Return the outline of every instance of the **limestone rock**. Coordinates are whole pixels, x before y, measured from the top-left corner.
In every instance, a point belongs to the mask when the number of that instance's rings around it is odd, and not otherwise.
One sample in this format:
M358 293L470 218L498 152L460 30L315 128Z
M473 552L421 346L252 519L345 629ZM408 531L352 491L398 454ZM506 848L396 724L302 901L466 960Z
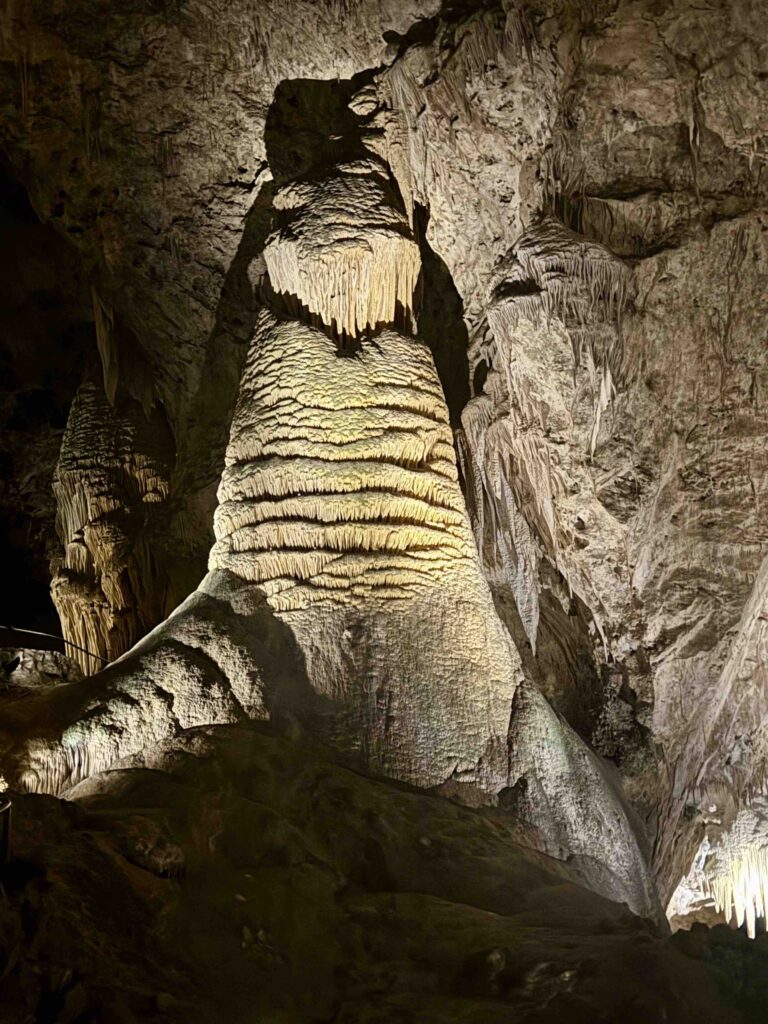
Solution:
M0 678L5 686L21 687L25 688L54 686L63 683L75 682L82 678L82 672L77 662L72 658L57 651L45 650L37 650L30 648L4 647L0 649L0 664L4 671Z
M649 853L664 902L683 878L688 907L705 898L744 919L752 932L766 900L765 574L766 570L766 12L764 3L505 1L483 5L412 0L166 3L10 3L0 17L0 143L41 220L69 238L77 273L64 276L78 309L86 292L89 357L79 350L65 405L80 379L55 477L63 553L54 566L54 592L67 639L114 664L85 681L3 705L1 768L22 787L96 799L101 773L172 756L195 729L262 721L306 731L357 766L473 803L501 803L528 843L567 861L574 876L650 915L657 904L644 859ZM434 959L475 997L506 999L542 1020L583 1010L584 966L558 957L518 961L510 932L482 917L483 940ZM62 427L50 424L15 437L7 463L18 478L27 434L35 471L0 498L3 510L34 507L36 565L53 544L48 482ZM445 950L444 931L463 928L442 907L400 894L393 900L365 897L355 912L385 944L415 927L422 948ZM200 847L150 812L113 831L134 871L187 870ZM286 955L280 935L254 917L236 923L234 945L274 971ZM386 1012L440 1019L445 1007L410 983L412 944ZM324 979L318 1005L339 1021L376 1019L376 996L339 995ZM76 983L60 999L71 1019L91 1012ZM657 993L637 1014L673 1018L678 1009ZM180 995L166 995L138 1014L164 1013ZM602 988L605 1013L631 1020ZM3 434L13 418L14 397L2 407ZM34 389L51 396L56 388L38 374ZM692 931L688 949L711 951ZM451 292L453 323L439 300Z
M611 1018L635 1024L672 1019L681 1023L743 1024L758 1005L766 971L758 949L725 928L681 944L621 907L575 884L567 866L522 846L507 814L463 807L412 788L370 779L340 763L305 735L290 737L259 728L225 727L190 731L163 750L150 751L133 767L94 776L63 802L40 796L17 797L14 846L28 871L5 881L0 947L9 964L0 984L5 1021L21 1024L49 989L61 1004L80 998L90 1014L106 1020L183 1021L187 1024L243 1019L253 1014L299 1022L334 1013L342 1021L501 1022ZM731 976L736 959L743 965L738 985ZM39 921L34 937L21 924Z
M61 618L63 633L84 670L90 672L123 653L163 617L167 584L159 564L161 560L151 540L152 526L169 494L170 454L161 419L147 420L139 409L122 416L111 409L100 382L87 380L74 399L53 483L57 504L59 533L64 549L63 558L55 560L52 594Z

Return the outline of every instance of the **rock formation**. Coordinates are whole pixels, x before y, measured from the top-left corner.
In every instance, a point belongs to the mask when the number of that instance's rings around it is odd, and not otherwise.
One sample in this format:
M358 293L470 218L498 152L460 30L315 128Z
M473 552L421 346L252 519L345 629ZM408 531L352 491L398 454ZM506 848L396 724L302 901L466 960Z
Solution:
M61 621L63 635L85 671L96 672L102 661L108 662L126 651L163 617L167 584L154 562L150 538L159 508L168 499L168 441L157 416L148 421L139 410L119 416L110 406L100 380L86 380L74 398L53 483L58 512L58 528L64 551L62 560L56 560L51 590Z
M48 806L54 822L104 820L106 858L173 880L200 867L194 819L210 838L231 812L187 796L192 762L241 799L274 801L268 784L243 780L305 748L332 773L361 772L359 814L375 789L451 815L469 844L487 825L548 873L624 904L657 928L662 904L676 928L721 917L758 936L768 909L768 837L765 646L766 562L766 103L765 3L504 1L485 3L386 0L136 4L66 0L51 7L10 3L0 19L0 130L8 206L30 275L53 281L43 297L26 284L6 323L35 340L34 360L17 343L6 347L13 382L0 410L9 484L0 501L10 551L26 546L38 580L47 572L64 643L87 677L64 683L30 665L0 693L0 769L31 822ZM565 965L555 981L514 981L508 937L465 962L470 993L508 1002L530 1020L632 1017ZM379 1020L337 980L320 1000L328 1020ZM55 632L50 604L34 618L29 600L9 625ZM306 939L309 953L348 925L335 887L330 930ZM271 995L258 1012L304 1021L310 1011ZM250 918L240 939L267 963L273 947ZM708 955L719 940L695 930L674 948ZM228 878L239 857L209 838L209 854ZM30 389L57 417L21 416ZM273 811L293 835L296 794ZM334 876L350 872L345 853L320 857ZM644 1020L689 1011L662 999ZM412 1019L460 1019L436 1003ZM75 322L80 334L66 357L61 340ZM248 863L260 861L259 842L243 839ZM748 1014L750 980L732 1007ZM360 820L347 814L343 830L359 837ZM408 916L398 895L393 935ZM178 928L190 912L182 881ZM386 867L398 893L406 869ZM27 436L34 465L20 475ZM415 993L397 968L396 991ZM529 984L539 1010L517 996Z

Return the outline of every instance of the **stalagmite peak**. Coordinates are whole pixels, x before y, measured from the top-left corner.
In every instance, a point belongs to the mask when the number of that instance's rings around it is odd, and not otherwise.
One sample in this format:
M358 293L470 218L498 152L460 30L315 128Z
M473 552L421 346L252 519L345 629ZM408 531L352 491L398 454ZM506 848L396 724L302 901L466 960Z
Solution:
M0 631L0 1020L5 1024L752 1024L768 1013L768 0L6 0L0 7L0 539L5 573Z

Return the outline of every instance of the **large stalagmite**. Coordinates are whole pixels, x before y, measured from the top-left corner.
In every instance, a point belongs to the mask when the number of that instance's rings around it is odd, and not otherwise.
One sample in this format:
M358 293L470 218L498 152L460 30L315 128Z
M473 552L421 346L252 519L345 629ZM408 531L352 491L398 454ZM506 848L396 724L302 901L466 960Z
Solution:
M334 743L363 751L370 765L420 785L434 785L449 779L483 785L485 773L500 783L505 757L495 748L504 738L512 695L521 678L519 663L493 611L488 590L479 571L458 481L446 410L429 352L423 344L387 329L362 343L356 355L340 359L335 342L317 329L295 321L281 321L266 311L261 317L245 371L220 492L211 567L256 584L281 621L288 624L305 657L312 691L296 698L317 717L332 716Z
M519 656L497 614L480 565L459 484L448 414L431 355L423 342L397 331L397 322L409 320L418 268L415 246L393 190L384 188L387 169L380 161L331 166L323 177L339 188L282 188L275 216L285 225L282 195L303 196L297 234L310 244L306 251L274 232L264 254L271 280L264 294L278 293L278 310L260 313L242 380L220 492L209 574L195 595L130 654L81 690L53 694L46 716L52 727L48 740L32 741L5 766L28 788L59 791L189 726L288 712L338 750L359 756L367 769L469 800L492 801L506 790L540 849L572 861L576 876L644 914L655 914L655 900L642 856L620 799L595 760L524 679ZM355 238L351 243L346 226L353 219Z
M67 647L80 664L19 648L15 630L0 661L0 788L11 785L18 866L0 870L0 1003L10 1019L205 1024L222 1019L457 1022L522 1020L732 1021L700 979L710 973L749 1021L765 1017L759 940L768 906L768 346L768 63L766 2L466 0L58 0L53 4L11 1L0 14L0 561L7 577L1 622L48 633L29 642ZM598 892L660 922L664 903L675 937L604 902Z

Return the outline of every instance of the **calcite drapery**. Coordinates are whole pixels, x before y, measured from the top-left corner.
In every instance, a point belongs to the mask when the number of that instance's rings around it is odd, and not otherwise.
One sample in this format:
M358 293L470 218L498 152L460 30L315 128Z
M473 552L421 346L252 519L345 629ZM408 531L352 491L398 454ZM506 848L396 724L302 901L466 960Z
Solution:
M334 166L331 173L316 174L288 184L277 191L274 202L279 224L265 246L264 257L273 290L304 307L320 322L351 341L380 325L395 324L406 326L411 322L413 299L420 268L419 249L410 235L407 219L397 204L385 166L375 159L358 159Z

